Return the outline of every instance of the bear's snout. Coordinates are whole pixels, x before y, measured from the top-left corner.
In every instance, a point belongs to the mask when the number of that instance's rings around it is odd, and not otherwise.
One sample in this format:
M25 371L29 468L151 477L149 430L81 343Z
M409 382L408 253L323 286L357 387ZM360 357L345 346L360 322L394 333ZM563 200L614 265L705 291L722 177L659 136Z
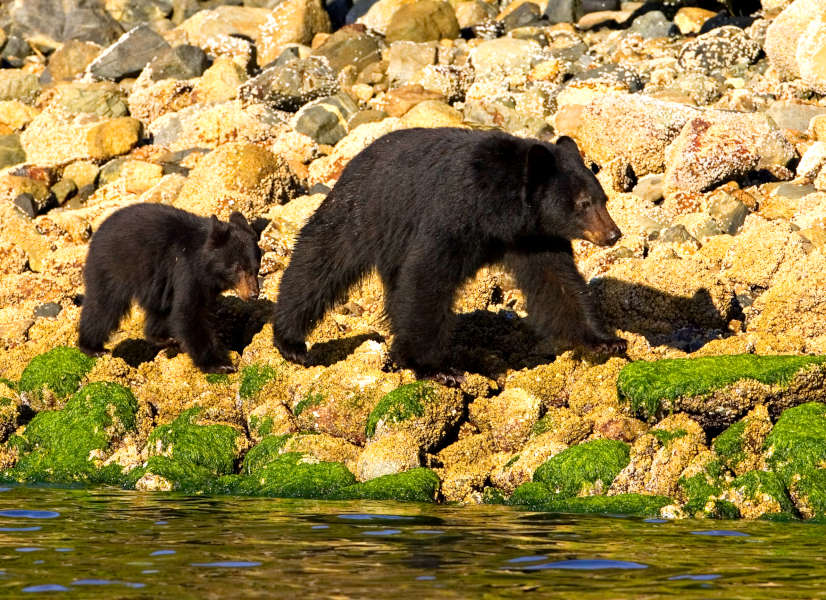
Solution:
M247 273L242 273L235 287L237 294L244 300L254 300L258 298L259 290L258 281L256 275Z
M604 205L597 205L591 207L586 214L583 225L583 237L587 240L595 244L602 246L613 246L620 238L623 235L610 215Z

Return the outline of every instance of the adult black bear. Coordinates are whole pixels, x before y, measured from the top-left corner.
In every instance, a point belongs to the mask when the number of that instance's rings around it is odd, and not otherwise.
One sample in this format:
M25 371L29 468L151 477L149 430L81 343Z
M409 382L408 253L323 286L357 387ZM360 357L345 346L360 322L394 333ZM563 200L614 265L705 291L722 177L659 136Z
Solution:
M485 264L502 261L511 267L526 297L529 311L541 335L553 335L596 352L625 352L626 341L603 332L593 311L587 285L574 264L570 239L583 238L600 245L613 245L622 235L605 208L606 196L592 172L585 166L575 142L563 136L556 144L515 137L502 132L446 128L414 129L393 132L375 141L351 160L330 193L300 231L289 266L283 274L274 316L274 343L284 357L297 362L307 362L306 336L329 308L345 297L349 287L375 266L384 284L386 312L394 338L391 353L396 362L414 369L420 376L444 372L452 304L456 288Z
M166 345L180 342L196 365L205 372L231 372L235 369L216 338L210 318L214 301L221 292L234 287L243 299L258 297L257 275L261 256L256 234L242 214L233 212L228 223L214 217L206 218L166 205L154 204L136 204L116 211L103 222L92 238L84 271L85 292L79 330L79 347L86 353L97 354L103 351L103 344L135 300L145 310L145 335L150 342Z

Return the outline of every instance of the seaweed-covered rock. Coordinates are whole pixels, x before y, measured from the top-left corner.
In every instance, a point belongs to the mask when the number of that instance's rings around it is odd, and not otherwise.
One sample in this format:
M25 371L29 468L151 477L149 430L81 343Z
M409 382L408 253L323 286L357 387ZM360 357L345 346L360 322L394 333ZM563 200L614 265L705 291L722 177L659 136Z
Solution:
M277 497L322 498L338 498L342 491L356 483L354 475L342 464L337 462L321 462L314 458L294 452L278 455L275 459L249 469L249 475L238 484L239 491L245 494Z
M544 484L556 498L569 498L580 496L604 494L619 473L629 464L629 445L622 442L611 440L595 440L574 446L551 458L534 472L534 482Z
M753 408L745 417L728 428L714 440L712 447L726 467L736 475L741 475L754 470L765 470L765 460L763 456L763 448L766 437L773 427L767 410L764 405L760 404Z
M402 473L385 475L371 480L346 487L339 494L340 498L426 502L434 502L438 495L440 486L440 479L432 470L424 468L415 468Z
M617 385L621 398L627 401L634 412L648 418L665 414L672 411L684 411L704 425L727 425L758 404L765 404L775 415L783 409L816 398L826 385L826 356L762 356L745 354L688 359L667 359L650 362L640 361L628 364L620 374Z
M36 411L55 407L58 402L76 391L80 385L84 377L93 367L96 359L86 356L79 349L61 346L53 349L32 359L22 373L17 388L23 400Z
M765 444L767 463L778 476L789 492L798 511L806 518L826 515L826 467L826 405L820 402L811 402L787 410L783 413L766 439Z
M522 484L532 481L534 475L537 469L551 458L566 450L569 446L558 438L557 433L553 431L547 431L531 439L510 459L502 465L494 467L490 475L491 483L499 490L507 494L511 493Z
M626 494L611 496L594 496L567 498L560 498L550 494L544 485L533 483L527 483L520 487L509 500L509 504L523 506L529 509L547 512L575 513L622 514L653 517L661 515L661 509L666 506L671 505L673 501L669 497L637 494Z
M103 465L120 441L136 428L137 401L129 389L114 383L96 382L84 386L69 399L62 410L42 411L32 419L21 436L12 436L7 444L15 446L20 454L15 467L3 473L1 477L19 481L65 483L75 481L95 483L119 483L122 479L121 467L116 464Z
M734 479L721 497L736 506L741 516L750 519L755 519L767 514L793 512L793 506L783 485L775 473L769 471L753 470Z
M722 499L722 494L727 482L725 470L715 455L710 451L699 454L683 472L678 482L678 496L683 502L683 509L686 514L696 517L735 518L739 517L739 511L736 506L729 501Z

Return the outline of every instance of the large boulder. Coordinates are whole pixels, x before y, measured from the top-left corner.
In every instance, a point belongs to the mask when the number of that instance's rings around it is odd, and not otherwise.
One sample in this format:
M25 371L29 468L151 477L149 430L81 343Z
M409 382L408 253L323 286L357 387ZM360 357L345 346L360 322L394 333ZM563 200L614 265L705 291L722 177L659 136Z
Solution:
M764 49L772 65L783 79L794 79L799 78L801 74L797 59L798 44L801 40L810 24L817 22L822 14L826 11L826 7L821 0L795 0L772 21L767 30Z

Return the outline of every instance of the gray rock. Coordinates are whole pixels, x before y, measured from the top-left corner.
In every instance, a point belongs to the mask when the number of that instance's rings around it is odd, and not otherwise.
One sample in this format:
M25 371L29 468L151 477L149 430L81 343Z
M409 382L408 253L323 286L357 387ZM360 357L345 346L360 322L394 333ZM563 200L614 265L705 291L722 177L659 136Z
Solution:
M781 129L790 129L802 131L807 131L813 117L826 114L826 107L814 105L783 101L776 101L768 108L767 113Z
M528 2L523 4L503 18L502 20L506 33L521 27L534 25L540 22L542 15L540 8L532 2Z
M682 224L677 224L660 231L659 241L666 243L697 243L697 241Z
M573 23L577 21L584 15L581 4L581 0L549 0L544 13L550 23Z
M37 306L34 310L34 318L54 318L60 313L62 309L61 305L55 302L48 302Z
M347 126L348 131L351 131L360 125L368 123L381 121L388 117L388 115L385 111L368 109L370 110L362 110L353 115L348 121Z
M701 213L690 213L679 218L675 223L683 226L695 238L699 240L705 238L722 234L724 232L715 220L708 215Z
M124 34L117 42L109 47L90 64L89 71L97 77L117 81L126 77L137 76L152 59L170 46L162 37L148 26L141 25Z
M150 62L147 67L150 71L150 76L153 81L167 79L186 80L201 76L208 66L209 62L207 55L200 47L184 44L163 50L154 58Z
M125 116L129 114L128 106L122 90L117 86L109 82L77 83L61 86L56 102L65 111L72 114L83 113L91 113L110 118Z
M27 104L33 104L40 92L41 87L37 77L32 74L17 70L8 69L0 70L0 101L9 100L18 100Z
M109 161L101 167L98 177L98 186L102 186L111 183L119 178L122 168L128 159L120 157L122 158L115 158Z
M146 23L156 23L172 14L173 8L173 4L172 0L129 0L128 2L121 4L115 16L120 24L127 30Z
M714 77L708 76L702 73L694 72L688 72L678 79L678 88L692 99L696 103L701 106L710 104L719 99L722 95L724 87L724 82Z
M782 183L772 190L772 195L777 197L784 198L791 200L798 200L808 195L816 192L814 185L810 183L806 184Z
M633 32L637 33L645 39L650 39L668 37L670 31L673 26L673 22L668 20L664 13L657 11L651 11L636 18L629 29Z
M492 18L489 18L471 27L471 30L476 38L483 40L492 40L502 36L505 32L505 27L503 23Z
M652 204L663 199L664 191L664 185L665 175L659 174L649 174L639 178L637 184L633 189L633 193L639 197L644 201Z
M65 41L71 40L93 42L105 47L117 41L123 34L124 30L119 23L115 20L100 6L94 6L87 8L79 8L70 11L66 14L61 38Z
M50 194L42 200L36 199L34 195L28 192L24 192L15 197L13 203L16 209L30 218L33 218L40 214L43 214L55 205L54 196Z
M323 57L310 57L305 59L295 59L285 64L269 67L257 76L245 82L239 89L239 98L246 104L264 102L274 108L291 111L295 111L310 101L333 94L338 90L336 74Z
M748 37L742 29L734 26L723 26L701 35L685 44L680 53L678 60L680 65L686 70L702 72L707 74L727 69L735 65L747 65L753 63L762 51L760 45Z
M62 205L73 195L77 192L77 186L73 180L64 178L57 182L51 189L52 194L54 194L55 200L58 205Z
M0 170L6 167L24 162L27 158L20 142L18 134L0 135Z
M618 84L624 86L629 92L636 92L642 90L644 86L642 79L636 70L630 67L611 63L594 68L582 71L573 77L572 81L594 80L611 84Z
M642 232L646 239L650 240L654 240L658 238L663 227L660 223L643 214L638 214L634 220L634 228Z
M350 118L358 112L358 105L346 94L342 93L315 101L302 108L296 115L293 127L297 131L311 137L319 144L334 145L348 133L347 124Z
M600 11L613 11L620 10L621 4L620 0L581 0L581 8L584 14Z
M709 212L723 232L733 235L737 232L744 222L749 210L741 201L734 197L727 194L716 194L709 207Z
M21 68L25 63L24 59L28 56L32 54L31 46L22 38L15 35L11 35L6 42L0 55L4 62L14 68Z
M435 65L437 58L437 50L434 43L420 43L405 41L399 41L391 44L387 54L388 65L387 70L387 75L391 84L395 87L409 83L415 74L428 65Z
M313 56L322 56L326 58L331 68L337 72L349 65L353 65L359 73L369 65L381 60L381 52L378 40L374 37L366 33L364 26L354 25L339 30L328 37L323 44L313 51Z

